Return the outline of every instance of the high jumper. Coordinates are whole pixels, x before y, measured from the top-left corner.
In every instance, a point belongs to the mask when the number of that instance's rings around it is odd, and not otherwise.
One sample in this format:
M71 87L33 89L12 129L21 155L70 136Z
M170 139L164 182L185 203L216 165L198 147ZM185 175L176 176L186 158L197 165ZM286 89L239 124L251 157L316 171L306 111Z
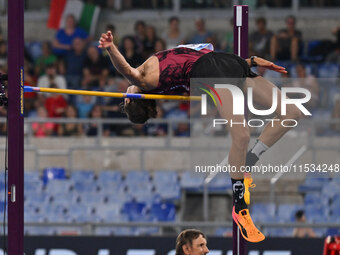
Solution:
M113 37L110 31L102 34L99 40L99 48L106 49L114 66L132 85L127 88L127 93L173 95L181 95L190 91L190 78L236 78L241 81L238 85L246 95L248 88L252 88L254 102L266 108L272 107L272 90L277 87L269 81L251 71L250 66L260 66L281 73L287 73L284 67L279 66L267 60L257 57L244 59L233 54L214 51L211 44L181 45L175 48L156 53L148 59L140 66L136 68L131 67L113 43ZM265 239L264 235L256 228L249 213L245 199L249 200L249 188L251 181L245 186L244 179L244 173L240 171L241 167L255 165L261 154L274 144L290 129L289 125L283 127L278 120L270 125L266 125L253 148L247 153L250 137L249 126L234 125L228 127L232 140L229 156L229 164L236 167L239 171L230 174L233 188L234 205L232 215L235 222L240 228L242 236L249 242L259 242ZM143 100L132 98L125 98L123 106L124 111L131 122L143 124L150 118L155 118L157 114L155 100ZM216 88L223 104L218 103L217 108L221 118L244 123L245 115L233 115L232 106L233 99L230 91L226 89ZM302 114L294 104L287 105L286 115L281 116L281 91L277 89L278 106L275 111L276 119L284 119L298 120Z

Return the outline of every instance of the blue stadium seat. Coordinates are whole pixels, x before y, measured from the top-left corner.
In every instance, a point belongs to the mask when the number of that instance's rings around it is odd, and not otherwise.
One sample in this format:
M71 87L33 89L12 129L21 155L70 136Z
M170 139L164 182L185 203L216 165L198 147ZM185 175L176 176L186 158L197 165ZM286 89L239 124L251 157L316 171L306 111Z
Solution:
M5 208L5 202L4 201L0 201L0 213L3 213ZM9 208L7 207L6 207L7 209Z
M104 170L100 172L98 176L98 181L101 182L118 182L118 183L122 181L122 173L120 171L114 170Z
M93 214L93 210L94 210L92 206L85 204L75 204L72 206L67 207L65 215L72 221L79 222L88 222L93 221L95 222L94 218L90 218Z
M46 216L50 214L53 215L66 215L66 213L68 208L63 204L59 204L53 203L55 204L50 204L41 206L41 212L42 214L46 214Z
M88 192L84 192L79 194L79 199L81 203L86 204L93 206L98 206L104 204L105 200L105 196L101 193L94 193Z
M197 191L202 189L205 176L205 174L201 173L196 173L192 171L186 171L182 174L181 179L181 187L184 189L193 191Z
M155 193L159 194L162 200L164 201L168 201L179 200L181 196L181 192L179 184L174 184L176 185L170 185L160 186L162 185L156 186L156 188Z
M149 172L145 171L140 171L136 170L138 171L129 171L126 173L126 177L125 180L126 184L130 183L149 182L150 178Z
M320 203L318 204L310 204L305 206L305 210L306 218L308 222L328 222L329 212L329 207L327 206L325 206Z
M153 188L153 186L151 182L149 181L141 181L137 182L133 181L127 181L126 179L126 184L128 191L130 194L134 194L140 192L152 192Z
M303 205L299 204L280 204L278 208L278 210L277 217L280 222L294 222L295 220L295 214L297 210L303 209Z
M106 202L110 204L111 203L118 203L123 204L127 202L131 202L133 198L131 195L123 191L121 192L114 192L107 194L106 195Z
M64 180L56 179L58 180L53 180L49 181L45 189L46 192L51 195L68 195L73 187L74 186L74 182L71 180Z
M340 204L334 204L334 202L331 206L331 209L332 215L340 215Z
M225 191L229 189L231 189L232 185L231 184L231 180L229 174L224 174L220 173L216 175L214 179L209 183L208 187L210 191Z
M140 191L140 192L132 194L130 195L133 197L133 201L145 203L147 206L151 206L152 203L157 203L161 202L161 198L160 195L157 194L152 192L148 192Z
M313 205L317 205L322 204L325 206L329 206L329 199L328 199L323 196L318 192L310 192L305 194L304 202L305 206Z
M340 206L340 197L338 196L334 196L332 200L332 206ZM339 189L340 189L338 186L337 190L339 193ZM338 192L337 194L339 194Z
M36 213L26 213L26 212L25 210L24 217L24 222L26 222L41 223L45 221L45 217L43 215Z
M154 203L156 204L152 204L150 211L151 217L154 219L152 220L161 221L175 221L176 213L175 205L171 203Z
M329 180L329 175L325 174L321 174L315 173L313 174L308 174L306 177L304 184L300 185L299 187L299 191L302 192L319 192L322 190L323 186L328 184L330 179Z
M50 213L46 215L46 220L47 222L56 223L71 223L72 221L72 219L65 214L59 213Z
M155 188L155 192L160 195L163 200L175 200L180 198L180 187L178 181L178 177L177 172L173 171L158 171L154 173L153 181Z
M91 182L93 181L95 176L94 171L90 170L74 170L76 171L72 171L71 174L70 179L76 182Z
M2 181L0 181L0 192L4 191L5 187L5 183Z
M339 214L333 214L331 210L331 215L329 216L329 220L327 220L331 223L340 223L340 219Z
M24 171L24 179L25 183L27 181L37 181L41 180L39 171Z
M47 193L43 192L39 193L38 193L33 196L30 196L30 194L25 194L25 202L32 203L40 206L45 204L48 205L51 199L51 198Z
M42 181L38 180L33 181L33 180L29 181L25 181L24 184L24 193L28 196L33 196L42 192L43 186L43 185Z
M177 184L178 180L178 176L176 171L165 171L159 170L161 171L156 171L153 176L153 181L155 186L166 185L173 185Z
M109 204L97 205L95 208L95 215L96 215L106 222L117 222L116 218L118 218L120 221L121 217L122 205L119 203L111 203Z
M113 181L107 180L109 181L97 180L98 188L100 193L104 194L119 193L125 192L126 188L125 183L121 181L122 182Z
M90 193L94 193L98 192L99 189L97 183L94 181L87 182L81 181L76 181L74 185L74 191L80 193L85 192Z
M130 221L149 221L150 219L147 214L147 208L145 203L131 202L127 202L129 203L125 203L123 207L122 212L128 215Z
M55 204L60 204L65 206L66 207L72 206L77 203L78 203L79 199L79 195L78 194L73 192L69 192L67 195L61 194L51 194L50 197L50 203Z
M48 182L49 181L55 179L66 179L66 173L64 168L53 167L49 167L49 168L44 169L42 179L45 186Z
M323 64L319 64L318 67L318 77L321 78L338 78L339 74L339 66L336 64L325 63Z
M276 213L276 208L274 203L255 203L251 208L251 213L252 217L255 222L267 222L269 221L274 222L276 221L275 217Z
M327 230L325 234L325 236L339 236L340 234L340 229L338 228L331 228L327 229Z

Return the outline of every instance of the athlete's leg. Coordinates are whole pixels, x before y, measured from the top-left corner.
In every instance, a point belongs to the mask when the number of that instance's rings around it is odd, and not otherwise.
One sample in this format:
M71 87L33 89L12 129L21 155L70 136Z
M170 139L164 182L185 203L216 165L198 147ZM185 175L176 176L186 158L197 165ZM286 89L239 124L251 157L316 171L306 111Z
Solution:
M276 143L283 135L291 129L290 127L285 127L281 125L281 121L285 119L289 119L298 120L301 116L301 112L295 105L289 104L287 106L287 114L281 117L281 90L277 89L278 93L277 97L278 101L277 107L275 111L276 115L275 119L279 119L280 121L269 122L264 129L258 139L269 147ZM272 106L272 98L273 88L276 87L274 84L267 80L259 76L255 78L246 78L246 84L245 89L251 87L253 91L253 98L256 104L260 105L268 109ZM292 125L293 123L286 122L285 125L288 126Z
M233 103L233 98L231 92L227 89L220 89L216 88L217 93L220 95L223 105L218 104L217 108L219 112L221 118L228 120L228 130L231 136L232 141L231 147L229 153L229 164L239 170L245 165L245 158L247 151L250 138L250 135L248 126L243 115L233 115L233 111L232 107ZM231 178L236 179L243 179L243 174L240 170L240 172L230 173ZM245 123L245 125L237 124L230 126L231 119L233 123Z
M281 91L277 89L278 93L277 97L278 101L277 107L275 111L277 121L272 121L267 124L258 139L258 142L252 150L256 155L252 154L248 152L247 157L247 165L254 165L258 159L259 155L274 144L287 132L292 128L286 127L281 124L281 120L288 119L298 120L301 116L301 112L295 105L289 104L287 106L286 115L282 116L281 113ZM264 107L265 109L269 109L272 105L272 98L273 88L277 86L262 77L259 76L255 78L247 78L246 81L244 90L246 93L247 88L251 87L253 91L253 99L255 103L260 105ZM294 124L293 122L288 122L284 122L286 126L290 126Z
M233 111L232 107L233 103L233 98L231 92L227 89L216 89L217 93L220 95L223 105L218 104L218 108L221 118L228 120L229 125L228 127L232 140L231 147L229 153L229 164L240 171L234 173L230 173L233 186L233 194L234 204L232 215L234 220L240 228L242 234L245 239L251 242L261 242L265 237L254 225L251 218L244 199L245 188L244 181L244 174L240 170L242 166L245 166L245 159L250 137L249 129L243 115L233 115ZM231 121L238 124L230 125Z

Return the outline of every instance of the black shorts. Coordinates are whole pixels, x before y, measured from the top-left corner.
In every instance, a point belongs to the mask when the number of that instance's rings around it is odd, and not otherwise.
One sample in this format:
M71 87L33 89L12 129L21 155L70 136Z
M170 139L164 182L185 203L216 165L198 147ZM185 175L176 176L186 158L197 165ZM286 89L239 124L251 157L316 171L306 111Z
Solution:
M192 69L191 78L236 78L238 86L242 86L246 77L254 78L258 76L256 73L252 72L247 62L242 58L234 54L221 52L213 52L208 53L198 59L194 64Z

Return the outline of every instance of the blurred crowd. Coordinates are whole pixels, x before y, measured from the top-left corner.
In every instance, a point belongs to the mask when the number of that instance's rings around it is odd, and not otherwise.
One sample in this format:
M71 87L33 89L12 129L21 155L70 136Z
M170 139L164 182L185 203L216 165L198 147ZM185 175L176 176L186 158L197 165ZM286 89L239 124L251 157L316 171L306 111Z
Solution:
M132 9L169 9L173 7L173 0L124 0L122 3L124 10ZM231 0L180 0L181 8L226 8L230 7L235 3ZM243 0L240 4L245 4L250 6L253 8L286 8L292 6L292 0ZM303 7L325 7L338 6L340 5L339 1L335 0L300 0L300 5ZM100 6L103 8L107 8L114 9L114 0L83 0L86 2L95 4Z
M52 88L114 92L125 92L129 84L114 68L105 50L98 49L97 40L78 27L75 17L71 15L66 17L65 28L57 30L54 40L49 41L28 43L25 48L25 56L24 71L25 85ZM335 41L320 42L314 46L314 54L306 55L303 50L304 41L302 32L296 29L296 20L294 16L286 17L286 27L274 32L266 29L266 19L261 17L256 20L257 29L250 34L249 47L250 55L255 55L294 67L296 82L288 82L284 86L306 87L312 94L312 98L308 105L308 109L315 110L321 105L320 94L321 88L316 77L306 64L330 62L340 64L340 26L333 30ZM171 48L183 43L198 43L207 42L213 44L216 51L233 52L233 46L232 19L230 23L230 28L220 40L215 32L206 28L205 19L197 18L193 23L192 34L181 30L180 19L176 16L169 18L167 30L157 31L155 27L141 20L136 21L133 34L121 38L117 33L114 24L108 24L102 31L111 31L114 37L114 42L131 66L137 67L149 57L156 52ZM120 106L121 99L112 98L50 94L25 93L24 107L26 117L55 118L125 118ZM51 123L32 123L32 130L37 137L52 136L95 136L99 132L97 124L85 125L74 123L59 125ZM142 135L160 136L165 135L169 132L167 124L127 125L104 125L103 135L107 136L124 135L129 136ZM178 102L158 101L158 117L168 119L175 118L188 120L189 102ZM0 71L7 73L7 45L0 31ZM190 127L186 124L174 125L173 133L178 136L188 136ZM332 115L335 119L340 117L340 96L332 106ZM259 68L255 71L269 79L273 78L264 69ZM0 116L5 116L5 110L0 107ZM5 132L5 126L0 126L0 134ZM332 129L339 131L339 125L333 125ZM282 78L291 78L289 74Z

